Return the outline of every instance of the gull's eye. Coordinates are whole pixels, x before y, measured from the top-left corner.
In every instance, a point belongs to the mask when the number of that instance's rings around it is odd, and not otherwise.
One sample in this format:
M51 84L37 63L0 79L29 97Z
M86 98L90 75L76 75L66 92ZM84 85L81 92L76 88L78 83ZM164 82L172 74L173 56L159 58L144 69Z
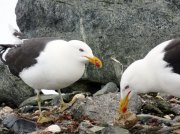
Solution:
M124 88L127 89L129 88L129 85L128 85Z
M84 52L84 51L81 47L79 50L80 52Z

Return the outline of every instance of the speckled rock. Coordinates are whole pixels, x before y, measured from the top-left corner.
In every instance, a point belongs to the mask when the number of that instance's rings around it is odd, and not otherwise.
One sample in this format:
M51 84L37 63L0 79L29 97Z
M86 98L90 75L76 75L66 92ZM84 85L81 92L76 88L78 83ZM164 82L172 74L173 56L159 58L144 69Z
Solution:
M22 32L26 34L28 38L35 37L50 36L59 37L66 40L77 39L85 41L91 46L94 53L103 60L104 64L103 68L99 70L95 69L92 65L89 65L84 77L86 79L97 82L105 83L112 81L119 84L119 79L116 78L114 67L109 57L114 56L126 67L135 60L144 56L152 48L163 41L179 36L180 26L179 28L180 20L179 16L180 14L179 0L103 0L45 0L19 0L16 10L18 24Z
M22 101L34 95L34 90L29 87L22 81L16 77L12 75L9 71L6 66L2 65L0 65L0 103L5 103L5 104L13 107L17 107Z
M120 97L119 93L110 93L99 96L91 97L86 97L88 98L78 100L71 108L69 111L74 117L74 118L78 118L77 119L83 116L86 116L91 119L97 120L98 122L112 124L114 120L116 114L118 110L119 102L119 97ZM137 98L132 97L132 98L129 102L129 110L135 112L133 113L137 113L140 109L142 104L141 102L142 101ZM134 102L136 99L136 103Z

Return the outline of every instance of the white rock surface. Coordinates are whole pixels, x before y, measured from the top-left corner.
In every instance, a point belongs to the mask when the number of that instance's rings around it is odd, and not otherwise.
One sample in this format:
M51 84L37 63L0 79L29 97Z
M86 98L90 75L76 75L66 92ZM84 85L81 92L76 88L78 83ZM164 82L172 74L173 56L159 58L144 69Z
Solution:
M43 131L48 132L56 133L61 132L61 128L57 125L52 125L48 127Z

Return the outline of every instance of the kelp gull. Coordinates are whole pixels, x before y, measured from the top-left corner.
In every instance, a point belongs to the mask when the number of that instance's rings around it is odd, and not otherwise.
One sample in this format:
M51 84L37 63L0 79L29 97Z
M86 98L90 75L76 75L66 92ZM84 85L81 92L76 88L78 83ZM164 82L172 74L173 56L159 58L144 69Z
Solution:
M66 41L53 38L37 38L33 39L24 40L22 44L15 46L9 45L1 45L0 54L1 59L3 63L7 65L11 73L16 76L21 78L25 83L37 91L38 104L40 112L39 123L42 117L41 109L39 91L42 89L61 89L69 86L81 78L84 72L85 68L85 64L89 62L95 64L98 68L102 66L102 62L98 58L94 56L90 47L85 43L81 41L77 40ZM63 101L61 96L61 106L65 106Z
M120 83L121 92L121 96L119 111L124 113L127 110L128 100L134 93L138 93L159 92L164 92L171 95L178 97L180 97L180 39L178 38L179 39L174 39L166 41L160 44L154 48L142 59L138 60L133 63L126 69L122 75Z

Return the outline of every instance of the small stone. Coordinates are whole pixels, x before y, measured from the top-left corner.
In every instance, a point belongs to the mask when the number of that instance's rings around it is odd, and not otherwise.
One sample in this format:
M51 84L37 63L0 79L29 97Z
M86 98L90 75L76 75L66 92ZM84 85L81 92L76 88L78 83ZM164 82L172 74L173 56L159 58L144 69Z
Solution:
M94 126L88 130L92 131L94 133L98 132L104 129L106 127Z
M102 130L102 134L130 134L130 132L126 129L122 128L118 126L110 126Z
M6 105L3 101L3 103L1 103L1 107L4 107Z
M6 106L2 109L5 113L9 113L13 112L13 109L7 106Z
M165 115L164 118L171 120L171 117L169 115Z
M39 115L40 111L39 113L39 110L37 110L32 114L37 115Z
M13 108L12 110L11 108L7 106L5 107L0 110L0 119L2 119L8 115L13 112Z
M169 115L171 118L171 120L174 116L174 114L169 114Z
M84 99L86 97L82 94L77 94L72 98L80 99Z
M32 120L38 120L39 116L34 116L33 115Z
M79 129L79 133L81 133L92 134L93 132L93 134L100 131L104 129L105 127L98 126L91 124L88 120L84 120L84 121L80 123L78 129Z
M52 125L48 127L44 130L44 132L48 132L57 133L61 132L61 128L57 125Z
M115 118L114 121L114 125L118 125L124 128L130 128L134 126L137 122L138 120L136 114L133 113L128 111L129 112L123 113L118 113Z
M80 129L89 128L93 126L88 120L84 120L84 121L80 123L79 128Z
M104 94L111 93L109 92L113 93L118 92L119 89L115 83L111 82L110 82L106 84L103 88L96 92L93 96L98 96Z
M46 110L42 110L41 114L42 113L43 114L47 112Z
M173 104L171 109L176 115L180 115L180 105L179 104L175 104L174 106Z
M178 122L180 122L180 115L178 116L176 116L173 120L173 121Z

